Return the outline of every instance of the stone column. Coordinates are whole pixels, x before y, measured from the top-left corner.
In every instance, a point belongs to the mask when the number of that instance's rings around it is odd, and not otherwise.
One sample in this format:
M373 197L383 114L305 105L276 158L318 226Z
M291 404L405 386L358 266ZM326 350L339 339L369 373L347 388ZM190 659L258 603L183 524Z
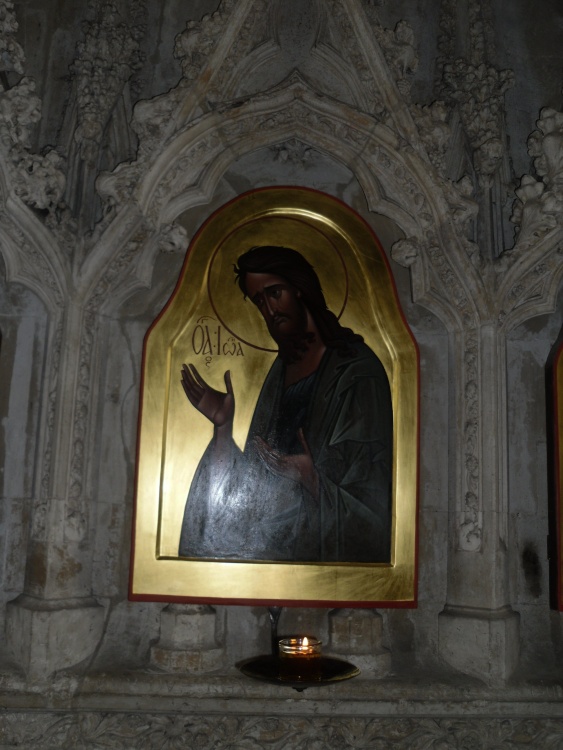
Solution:
M391 665L391 655L389 650L382 645L382 636L383 622L382 617L375 609L333 609L329 614L329 644L328 649L331 655L348 661L360 668L363 677L383 677L389 672Z
M36 679L45 678L56 671L70 667L88 658L99 643L104 623L104 610L91 595L90 499L86 492L86 469L89 455L90 397L90 367L95 319L76 304L69 303L56 324L49 345L48 366L44 383L45 405L40 453L41 484L33 512L32 533L28 550L24 591L18 598L8 604L6 618L6 642L29 677Z
M221 644L221 630L216 611L212 607L205 605L179 604L170 604L161 612L160 639L151 649L150 662L154 666L170 672L185 672L199 674L205 674L219 669L223 665L224 648Z
M505 350L505 337L494 324L484 324L472 335L467 335L461 361L472 362L463 381L465 403L464 423L457 419L453 438L464 449L458 460L462 470L461 485L451 498L450 507L451 529L448 565L448 599L439 621L439 645L442 656L456 669L491 683L501 683L509 677L517 665L519 656L519 615L511 609L508 584L507 535L507 444ZM459 442L461 433L465 439Z
M519 616L511 609L508 582L507 537L507 449L505 336L498 316L494 312L499 299L486 263L469 262L471 255L452 238L447 255L440 246L421 247L416 241L402 240L393 247L393 258L411 267L414 299L439 314L450 332L450 396L449 507L450 531L447 602L439 618L439 647L442 657L457 670L492 683L504 682L517 666L519 651Z

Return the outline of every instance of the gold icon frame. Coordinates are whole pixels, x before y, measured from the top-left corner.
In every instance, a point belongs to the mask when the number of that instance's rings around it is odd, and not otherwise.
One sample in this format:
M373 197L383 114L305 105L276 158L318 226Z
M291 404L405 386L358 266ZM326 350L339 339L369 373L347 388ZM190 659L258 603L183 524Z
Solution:
M353 209L330 195L304 188L280 187L251 191L224 205L209 218L191 242L175 291L145 337L141 388L130 585L130 599L295 606L417 606L417 530L419 427L419 361L417 345L402 313L388 261L372 229ZM212 434L212 426L187 402L180 383L180 364L194 362L212 386L224 390L223 374L229 368L235 390L244 383L244 399L238 398L234 429L234 439L242 448L262 383L275 355L266 327L235 285L232 264L245 249L258 244L293 246L308 258L319 275L329 308L341 315L341 323L360 333L382 362L390 381L394 423L392 540L390 563L316 563L187 559L178 557L177 548L185 500L195 468Z

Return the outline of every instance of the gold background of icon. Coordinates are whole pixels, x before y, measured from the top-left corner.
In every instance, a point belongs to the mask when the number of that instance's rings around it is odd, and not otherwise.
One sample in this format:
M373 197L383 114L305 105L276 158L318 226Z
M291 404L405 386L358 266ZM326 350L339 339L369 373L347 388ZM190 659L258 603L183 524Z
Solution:
M369 226L349 207L324 193L300 188L270 188L243 195L215 212L192 240L175 292L145 338L139 431L131 584L131 598L149 599L332 605L336 603L369 606L380 604L413 605L416 601L416 555L419 391L417 347L403 318L386 258ZM211 387L224 390L224 372L230 369L236 398L234 439L242 450L260 389L276 354L264 322L250 300L244 300L232 267L239 255L255 245L278 245L294 248L307 258L318 273L329 308L339 316L342 324L358 332L383 363L390 382L394 417L393 476L393 517L391 563L317 563L207 560L179 558L177 549L186 499L196 467L212 435L212 425L188 403L179 379L182 363L194 364Z

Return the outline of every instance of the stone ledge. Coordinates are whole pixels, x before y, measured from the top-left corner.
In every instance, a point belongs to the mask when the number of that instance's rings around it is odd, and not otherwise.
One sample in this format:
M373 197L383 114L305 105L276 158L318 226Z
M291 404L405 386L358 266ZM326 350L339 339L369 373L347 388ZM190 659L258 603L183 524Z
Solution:
M475 748L502 747L507 749L560 747L563 740L563 719L501 717L497 718L407 717L403 716L388 718L356 717L294 716L290 705L282 716L239 715L209 716L184 711L180 714L145 712L122 713L118 712L0 712L0 736L4 747L15 746L37 750L110 747L114 750L130 750L135 747L150 750L173 750L196 746L201 750L241 747L256 750L267 747L271 750L293 750L335 747L377 748L392 747L396 750L424 750L429 747L452 748L470 747Z
M327 718L394 717L476 717L547 717L560 718L563 699L563 683L556 681L549 683L522 683L493 688L461 676L433 680L413 675L410 681L398 677L375 680L354 679L329 686L311 687L300 693L287 686L268 684L245 677L234 670L228 674L209 676L174 674L144 670L134 670L118 673L93 674L85 676L61 675L47 685L27 682L13 673L0 673L0 703L4 709L24 712L49 710L117 713L142 711L170 715L190 713L200 716L221 714L225 715L286 716L288 709L300 716L323 716Z

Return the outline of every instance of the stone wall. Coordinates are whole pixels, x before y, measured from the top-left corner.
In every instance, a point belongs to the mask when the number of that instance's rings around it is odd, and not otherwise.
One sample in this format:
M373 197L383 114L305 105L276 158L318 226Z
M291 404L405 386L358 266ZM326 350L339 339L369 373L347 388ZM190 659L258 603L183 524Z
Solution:
M14 3L0 0L2 56L0 66L0 445L1 471L0 552L2 623L0 744L42 747L177 747L191 737L203 747L325 747L557 747L562 741L562 615L549 609L546 435L544 365L561 328L563 136L557 37L549 3L528 28L527 3L435 2L420 5L349 0L266 2L262 0L175 2ZM417 609L331 612L325 609L285 609L283 629L311 629L328 641L336 617L367 634L359 654L363 675L345 684L296 692L250 681L235 670L236 661L268 649L269 623L264 607L192 607L127 601L138 407L143 336L174 288L189 239L216 208L249 189L273 185L302 185L333 194L357 210L376 231L388 255L403 310L420 349L421 390L419 603Z

